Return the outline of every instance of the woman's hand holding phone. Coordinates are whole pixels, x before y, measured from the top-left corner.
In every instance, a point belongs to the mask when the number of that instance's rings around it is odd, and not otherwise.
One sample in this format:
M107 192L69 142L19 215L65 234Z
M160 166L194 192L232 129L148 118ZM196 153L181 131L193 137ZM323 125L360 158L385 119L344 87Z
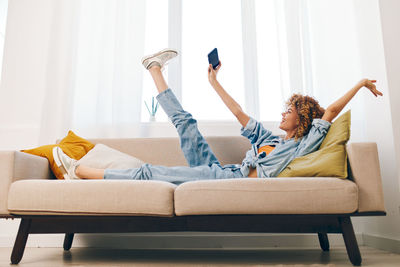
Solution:
M218 65L215 70L212 65L213 64L209 64L208 69L208 78L211 85L214 85L217 81L217 76L218 72L222 65L220 60Z
M217 81L216 77L219 69L220 69L221 65L218 54L218 50L219 49L215 48L208 54L209 67L208 72L209 83L210 81L211 85L215 84Z

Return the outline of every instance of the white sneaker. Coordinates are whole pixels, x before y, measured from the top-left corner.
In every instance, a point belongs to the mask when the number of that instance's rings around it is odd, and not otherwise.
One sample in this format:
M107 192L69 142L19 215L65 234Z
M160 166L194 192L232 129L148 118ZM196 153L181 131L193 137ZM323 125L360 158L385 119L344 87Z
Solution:
M60 147L54 147L53 150L53 157L56 164L59 168L61 171L63 175L65 180L76 179L80 179L75 173L75 168L79 166L78 161L69 157L69 156L64 153Z
M178 55L178 53L176 50L167 48L160 51L154 54L146 56L142 58L142 63L145 68L148 69L154 65L158 65L163 71L165 65L167 65L169 60L170 60Z

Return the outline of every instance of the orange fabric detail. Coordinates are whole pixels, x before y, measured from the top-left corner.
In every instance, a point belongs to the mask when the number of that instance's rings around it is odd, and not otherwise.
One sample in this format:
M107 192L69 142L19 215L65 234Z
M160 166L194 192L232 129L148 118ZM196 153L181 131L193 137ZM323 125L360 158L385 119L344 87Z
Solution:
M49 162L50 167L57 179L64 179L63 175L61 171L57 166L54 160L53 156L52 151L55 146L59 146L63 151L66 154L70 157L78 160L84 156L89 151L95 146L93 144L85 139L80 137L76 135L71 131L69 131L67 136L61 140L59 144L46 145L32 149L26 150L20 150L23 152L43 157L47 158Z
M262 147L261 146L258 150L258 154L259 153L265 152L267 156L274 148L275 150L275 147L267 145ZM250 171L248 177L253 178L257 178L257 173L256 168L254 168L250 167Z
M258 150L258 153L266 152L267 156L273 149L274 151L275 147L267 145L262 147L261 146Z

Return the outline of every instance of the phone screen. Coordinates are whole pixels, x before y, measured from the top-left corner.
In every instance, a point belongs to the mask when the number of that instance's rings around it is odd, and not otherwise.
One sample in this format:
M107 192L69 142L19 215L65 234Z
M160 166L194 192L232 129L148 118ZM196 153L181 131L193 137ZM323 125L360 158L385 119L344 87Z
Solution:
M217 48L214 48L208 55L209 64L212 64L214 70L215 69L218 67L219 63L218 51Z

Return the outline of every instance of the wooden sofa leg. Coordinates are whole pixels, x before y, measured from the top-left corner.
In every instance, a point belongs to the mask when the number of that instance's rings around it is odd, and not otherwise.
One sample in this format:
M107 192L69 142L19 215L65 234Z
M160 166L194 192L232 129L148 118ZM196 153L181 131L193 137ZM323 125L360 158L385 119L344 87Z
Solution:
M360 266L362 261L362 260L358 245L354 232L350 217L340 217L338 218L342 231L342 233L347 251L348 256L352 264L356 266Z
M23 256L24 251L28 237L31 223L32 219L21 219L21 220L17 236L14 245L12 252L11 259L11 263L14 264L18 264L21 260Z
M71 250L69 249L71 248L74 236L74 233L66 233L65 235L63 247L65 251Z
M318 233L318 235L320 246L323 251L329 251L330 246L329 244L329 240L327 234L328 233Z

